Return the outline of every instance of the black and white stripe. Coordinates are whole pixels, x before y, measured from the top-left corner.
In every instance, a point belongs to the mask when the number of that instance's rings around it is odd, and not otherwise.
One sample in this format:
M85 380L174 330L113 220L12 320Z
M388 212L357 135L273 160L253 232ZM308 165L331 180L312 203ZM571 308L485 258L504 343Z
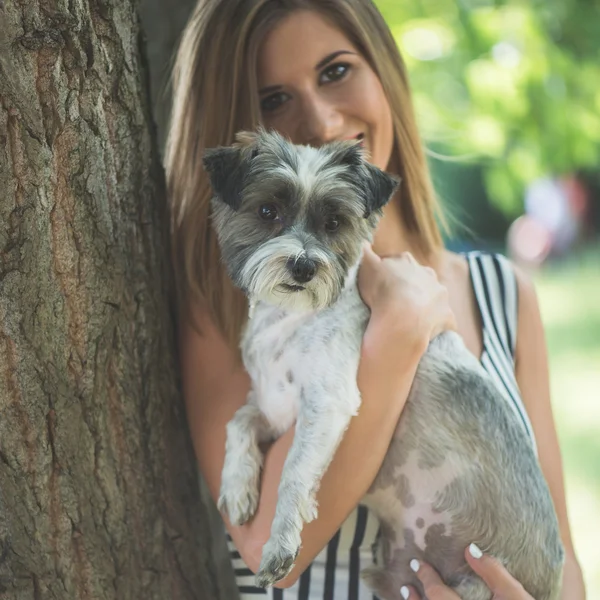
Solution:
M228 544L240 594L240 600L252 600L262 598L270 600L377 600L362 583L359 576L361 569L377 561L377 543L379 528L376 518L362 506L358 506L350 515L340 529L293 586L284 590L278 589L265 590L254 586L254 576L244 563L228 535ZM503 256L474 252L466 254L472 284L481 319L483 335L483 348L481 362L505 397L523 425L535 449L535 441L531 424L522 401L514 371L517 328L518 295L515 275L508 262Z
M483 352L480 360L486 370L506 397L537 451L533 429L522 400L515 373L515 355L518 314L518 293L515 275L507 259L500 255L485 254L480 252L470 252L466 257L468 261L472 284L481 318L483 335Z

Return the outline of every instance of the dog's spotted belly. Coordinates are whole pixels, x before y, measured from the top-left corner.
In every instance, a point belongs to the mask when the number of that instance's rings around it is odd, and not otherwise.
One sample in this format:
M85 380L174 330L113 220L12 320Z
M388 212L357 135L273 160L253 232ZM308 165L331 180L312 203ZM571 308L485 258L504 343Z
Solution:
M439 465L427 464L418 451L413 451L405 458L405 462L400 467L395 463L384 463L365 500L366 504L378 514L381 520L392 526L396 533L394 544L396 551L404 550L414 553L415 547L424 552L429 545L442 543L453 534L452 522L453 514L444 504L444 499L451 486L459 484L467 476L471 467L465 461L449 455Z
M381 524L380 549L383 559L381 563L387 574L384 578L389 584L384 584L377 579L381 573L372 580L367 574L367 582L383 598L398 598L397 592L402 584L419 584L409 566L412 559L424 560L434 565L443 576L462 572L464 565L464 549L469 541L465 540L463 507L447 501L454 494L457 487L467 486L472 473L468 462L456 455L449 454L439 461L428 462L419 449L407 449L400 435L393 440L386 458L364 501L368 508L376 514ZM385 591L391 581L394 591Z

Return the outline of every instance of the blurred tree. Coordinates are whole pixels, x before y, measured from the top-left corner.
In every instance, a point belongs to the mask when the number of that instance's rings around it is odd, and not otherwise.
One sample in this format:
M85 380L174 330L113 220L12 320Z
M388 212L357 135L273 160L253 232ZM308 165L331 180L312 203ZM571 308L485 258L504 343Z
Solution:
M408 2L393 0L375 0L390 26L409 68L421 128L427 144L431 149L481 163L486 191L492 202L509 217L521 212L524 187L538 176L571 173L583 168L598 168L600 158L600 0L415 0Z

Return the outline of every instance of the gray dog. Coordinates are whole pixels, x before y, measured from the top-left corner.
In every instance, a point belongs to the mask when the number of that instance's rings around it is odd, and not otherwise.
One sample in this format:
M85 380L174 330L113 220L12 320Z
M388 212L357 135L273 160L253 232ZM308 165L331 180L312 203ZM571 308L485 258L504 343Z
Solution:
M284 466L270 539L264 546L257 584L269 586L289 574L299 550L302 526L317 516L315 493L351 419L362 402L356 380L362 338L370 315L357 290L356 276L364 242L371 239L383 206L388 202L399 182L367 162L356 143L336 142L317 149L293 145L275 133L240 134L236 145L208 150L203 161L213 188L213 221L226 267L232 280L249 297L251 317L242 336L242 356L253 385L246 402L228 424L225 462L218 505L236 525L251 519L257 507L262 456L259 443L276 439L296 422L295 437ZM500 560L536 600L557 600L564 560L553 503L533 449L524 430L476 358L468 351L459 335L445 332L434 339L420 362L410 395L385 460L364 502L381 519L384 565L362 572L366 582L383 600L399 600L401 584L411 584L423 590L408 563L413 557L430 563L463 600L491 600L492 593L465 563L463 550L471 541Z

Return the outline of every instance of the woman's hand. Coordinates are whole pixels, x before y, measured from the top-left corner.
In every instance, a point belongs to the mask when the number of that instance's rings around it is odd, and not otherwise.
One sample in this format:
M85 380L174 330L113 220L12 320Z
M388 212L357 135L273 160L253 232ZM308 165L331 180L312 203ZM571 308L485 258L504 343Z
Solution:
M465 552L465 558L473 570L486 584L494 594L492 600L534 600L530 594L525 591L522 585L512 577L500 562L491 556L483 555L480 549L473 544ZM423 585L427 600L461 600L457 594L445 585L435 570L429 565L413 560L410 565ZM402 586L401 591L402 597L408 600L417 600L421 597L412 586Z
M430 340L446 329L456 329L455 317L450 307L448 291L438 280L434 270L418 264L409 252L396 257L380 258L369 245L365 245L363 257L358 274L358 289L363 300L372 312L363 338L359 376L359 386L376 390L376 396L383 398L399 398L403 405L406 398L402 398L395 393L400 380L406 377L406 372L398 366L409 363L416 365L426 350Z
M443 331L456 328L455 318L450 306L447 288L439 282L436 273L432 268L420 265L408 251L397 257L388 257L380 258L367 243L364 248L364 255L358 275L358 286L362 299L372 312L372 321L383 323L385 331L393 335L399 332L404 340L423 339L427 342Z

